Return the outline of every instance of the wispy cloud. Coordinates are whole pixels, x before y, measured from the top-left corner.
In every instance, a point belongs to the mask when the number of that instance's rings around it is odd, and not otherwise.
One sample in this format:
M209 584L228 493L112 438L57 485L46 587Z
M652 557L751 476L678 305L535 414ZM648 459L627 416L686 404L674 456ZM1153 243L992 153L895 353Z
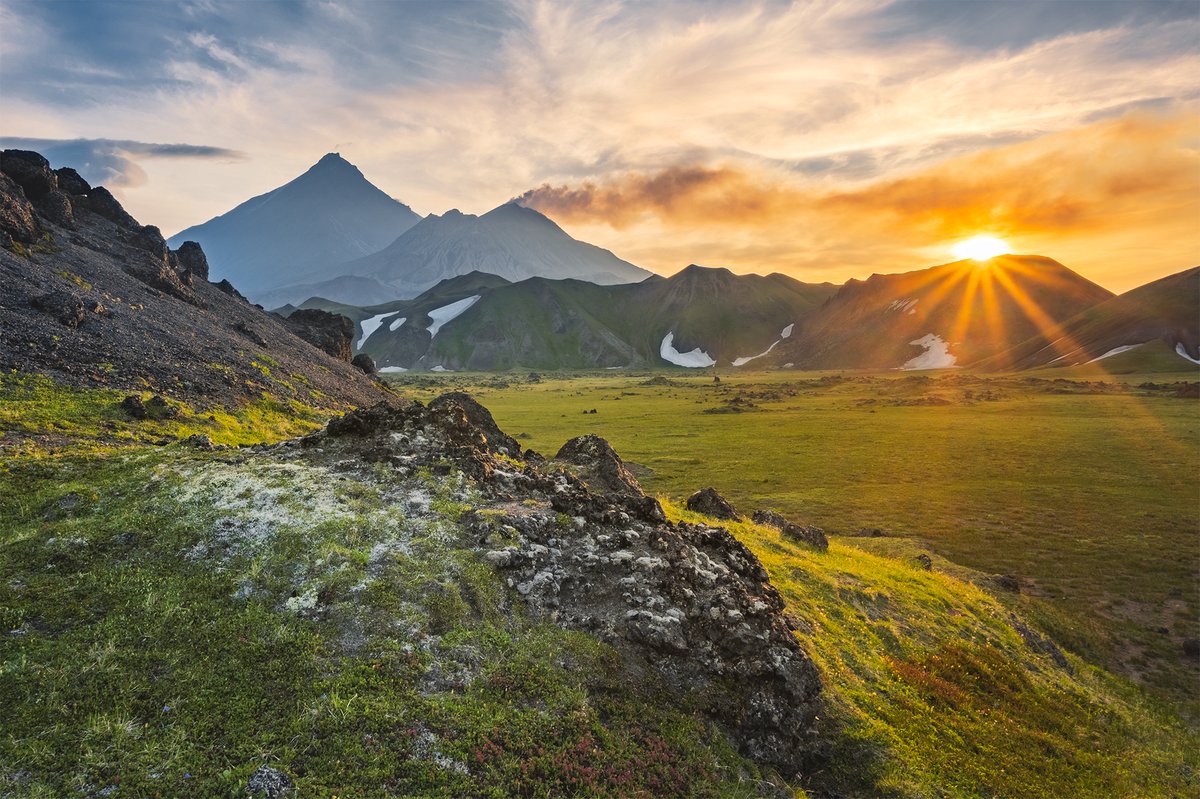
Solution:
M0 138L0 148L35 150L45 156L55 167L70 166L77 169L90 183L112 187L134 187L146 184L146 172L138 161L143 158L164 158L242 160L246 156L239 151L207 145L150 143L130 140L88 139Z
M653 268L717 258L741 269L762 268L749 254L767 246L798 254L796 269L813 260L805 237L781 221L791 204L878 191L959 159L1040 140L1155 104L1168 114L1197 95L1199 21L1189 3L900 2L585 2L522 0L500 3L306 3L50 4L6 0L4 7L38 38L38 47L8 49L18 35L9 24L0 33L5 52L4 133L28 137L178 140L200 129L211 144L248 153L235 168L187 160L138 160L147 177L123 198L135 213L173 229L214 215L293 177L337 144L379 186L425 212L456 206L479 212L542 184L560 189L557 210L627 258L647 252L661 225L674 225L676 251L654 244ZM685 251L710 244L703 231L684 231L661 211L642 219L653 199L682 218L705 207L713 220L730 219L739 196L761 200L758 216L778 220L769 244L737 235L733 224L718 221L725 249ZM620 229L585 222L569 205L593 207L610 188L630 191L637 182L646 201L626 210L612 194L605 208ZM831 234L827 245L846 244L845 264L879 257L880 251ZM39 54L52 51L71 55L49 63Z

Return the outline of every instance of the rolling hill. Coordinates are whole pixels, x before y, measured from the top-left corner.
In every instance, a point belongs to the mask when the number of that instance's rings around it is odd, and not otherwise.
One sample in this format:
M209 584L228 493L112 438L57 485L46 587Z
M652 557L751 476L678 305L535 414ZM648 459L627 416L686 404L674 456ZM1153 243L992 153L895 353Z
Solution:
M357 168L336 153L329 153L303 174L280 188L248 200L221 216L179 232L168 241L174 248L187 239L199 242L210 258L214 279L228 279L253 300L272 305L298 301L331 288L326 282L347 273L330 267L384 248L421 219L417 214L370 183ZM308 288L308 284L319 284L321 288ZM346 297L357 300L361 293Z
M376 358L381 367L410 369L607 368L682 365L744 365L787 338L802 320L837 290L833 284L807 284L782 275L736 275L728 270L692 265L669 278L655 276L640 283L605 286L580 280L558 280L536 277L512 283L498 276L477 272L445 280L413 299L357 308L317 298L300 305L344 314L357 322L356 347Z
M1200 267L1195 267L1146 284L1087 309L1049 330L1041 331L1012 349L980 364L980 368L991 369L1075 366L1115 358L1129 352L1125 359L1140 357L1150 352L1169 351L1194 363L1200 360L1200 315L1196 310L1200 297Z
M798 335L780 345L765 361L775 364L792 364L798 368L876 368L931 369L970 365L993 357L1091 307L1111 299L1113 294L1051 259L1038 256L1003 255L984 262L967 260L902 274L876 274L864 281L851 280L805 322Z

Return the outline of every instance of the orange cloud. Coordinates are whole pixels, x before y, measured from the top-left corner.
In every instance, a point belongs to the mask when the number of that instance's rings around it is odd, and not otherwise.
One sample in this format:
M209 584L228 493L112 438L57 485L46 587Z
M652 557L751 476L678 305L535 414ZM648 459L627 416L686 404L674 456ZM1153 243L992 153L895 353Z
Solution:
M1189 114L1168 118L1140 116L1117 119L1015 145L955 158L911 175L840 192L823 192L735 166L676 166L650 174L631 174L572 187L543 185L520 196L519 201L567 223L605 223L619 230L653 219L675 228L696 226L773 227L783 220L806 220L815 224L886 225L892 235L906 241L986 229L1002 233L1079 231L1108 225L1132 209L1145 210L1147 202L1167 213L1196 213L1200 162L1200 116Z

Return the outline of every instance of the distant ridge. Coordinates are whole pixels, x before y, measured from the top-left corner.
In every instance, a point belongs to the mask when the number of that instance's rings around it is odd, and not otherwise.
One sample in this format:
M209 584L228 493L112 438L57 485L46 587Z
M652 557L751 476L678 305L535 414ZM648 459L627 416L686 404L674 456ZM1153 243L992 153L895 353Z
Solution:
M250 298L270 305L279 298L270 292L296 284L320 284L343 274L329 267L380 250L421 220L417 214L370 183L359 169L336 153L329 153L296 179L268 193L249 199L223 215L182 231L168 241L174 247L186 240L198 241L208 255L214 279L228 279Z

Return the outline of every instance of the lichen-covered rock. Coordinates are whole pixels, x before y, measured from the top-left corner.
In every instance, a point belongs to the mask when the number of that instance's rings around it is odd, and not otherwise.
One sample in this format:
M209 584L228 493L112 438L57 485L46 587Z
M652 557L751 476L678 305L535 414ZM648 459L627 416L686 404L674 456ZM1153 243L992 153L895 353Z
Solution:
M782 531L784 527L788 524L788 520L776 511L769 509L761 509L753 512L751 519L754 523L770 527Z
M722 497L714 488L709 487L698 491L688 497L685 504L688 510L706 515L717 519L733 521L740 521L741 517L729 502Z
M293 780L285 773L272 767L264 765L255 770L249 779L247 785L247 794L254 799L285 799L295 794L295 786Z
M296 336L320 349L335 358L350 363L355 324L347 317L317 309L303 309L294 312L284 319L285 324Z
M792 634L782 600L756 557L722 527L667 523L657 502L643 493L603 439L587 438L572 442L558 463L521 457L515 441L498 429L488 411L464 394L448 394L430 403L379 404L332 420L325 430L302 439L302 456L350 469L381 463L408 475L426 469L436 474L460 470L483 498L477 509L461 516L462 536L481 549L481 558L505 577L515 596L529 611L563 627L591 633L620 651L627 671L670 701L696 709L722 730L744 755L791 776L801 771L813 741L820 687L817 671ZM579 469L563 469L563 461Z

